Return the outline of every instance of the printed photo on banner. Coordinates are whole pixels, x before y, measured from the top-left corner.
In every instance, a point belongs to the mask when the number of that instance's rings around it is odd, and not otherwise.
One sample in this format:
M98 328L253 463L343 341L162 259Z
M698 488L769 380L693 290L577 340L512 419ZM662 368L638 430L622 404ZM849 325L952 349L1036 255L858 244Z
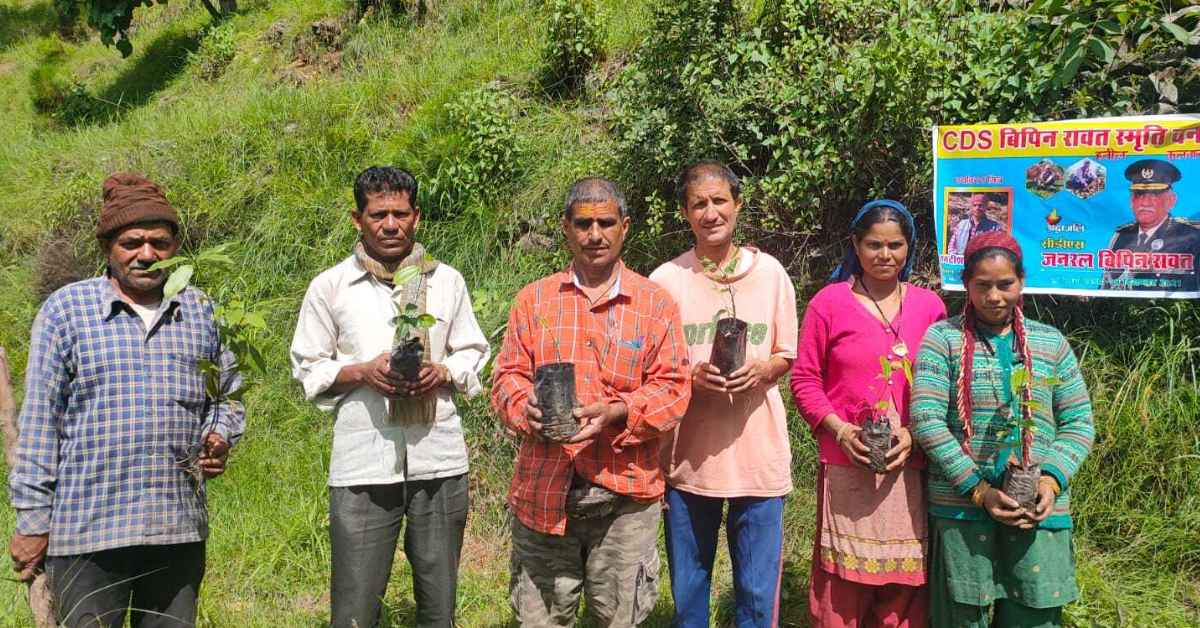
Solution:
M1200 298L1200 114L1057 121L1022 124L990 124L934 127L933 140L935 175L933 202L943 287L961 291L960 275L965 247L973 236L1002 228L1012 233L1027 254L1026 292L1034 293L1147 298Z
M946 200L944 208L946 214L944 223L947 231L944 235L948 243L947 250L949 255L961 257L970 239L983 233L1002 230L1011 233L1012 225L1012 188L992 187L970 187L968 188L946 188L945 193Z

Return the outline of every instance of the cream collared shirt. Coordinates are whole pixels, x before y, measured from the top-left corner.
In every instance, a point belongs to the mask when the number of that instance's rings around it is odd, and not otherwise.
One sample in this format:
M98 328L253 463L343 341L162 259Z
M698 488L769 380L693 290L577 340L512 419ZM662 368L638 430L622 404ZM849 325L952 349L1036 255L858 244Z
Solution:
M302 384L306 398L323 410L335 413L334 434L328 485L338 487L432 479L458 475L468 471L468 459L461 421L451 395L455 390L469 397L482 392L480 374L490 356L490 347L475 318L463 276L447 264L439 264L429 279L426 310L438 320L429 331L431 361L447 367L453 384L437 389L435 421L431 424L416 422L401 424L389 420L386 398L365 385L337 395L328 392L342 367L368 361L391 349L395 332L392 289L372 277L351 256L313 279L302 304L291 349L293 376Z

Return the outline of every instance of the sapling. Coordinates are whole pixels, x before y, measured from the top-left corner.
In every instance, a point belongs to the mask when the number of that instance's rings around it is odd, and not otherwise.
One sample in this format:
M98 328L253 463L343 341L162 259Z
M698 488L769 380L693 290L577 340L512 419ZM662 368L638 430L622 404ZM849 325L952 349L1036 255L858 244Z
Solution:
M395 336L398 340L393 349L389 359L389 369L397 373L406 381L413 382L418 381L425 348L418 334L418 330L431 328L438 319L427 313L421 313L418 306L413 303L403 304L399 299L400 292L396 291L392 302L396 313L392 321L396 328ZM418 266L406 266L396 271L392 280L394 286L399 287L404 285L421 275Z
M542 412L543 435L552 440L563 441L575 435L580 428L572 412L577 405L574 364L562 360L559 339L545 318L538 316L537 322L549 336L554 350L555 362L538 366L534 374L534 390L539 408Z
M896 370L900 369L911 386L912 380L912 363L905 355L893 360L887 356L879 355L880 373L876 378L882 380L882 386L878 400L866 408L859 416L866 415L861 421L862 439L869 449L870 468L877 473L885 473L887 469L886 453L892 448L893 432L889 413L895 409L890 393L890 381Z
M737 255L726 266L720 267L710 259L701 257L700 260L706 274L719 280L714 280L714 288L717 292L726 294L729 301L729 307L718 310L714 316L715 324L715 334L709 362L718 369L723 376L727 377L744 364L749 327L747 323L737 318L736 307L736 290L727 280L736 271Z
M1008 419L1006 429L1000 432L1001 445L996 455L997 465L1003 465L1004 471L1003 492L1014 500L1028 512L1033 512L1036 505L1038 483L1041 476L1040 463L1033 460L1032 447L1035 435L1034 412L1044 409L1043 404L1033 398L1032 391L1036 385L1053 386L1062 381L1051 376L1046 378L1031 377L1025 366L1018 366L1010 375L1010 391L1021 391L1018 403L1019 412L1015 415L1007 408ZM1019 449L1020 457L1016 455Z
M266 369L263 353L267 329L266 316L267 301L249 305L226 285L221 285L203 298L212 305L220 344L234 355L234 371L246 375L245 368L249 367L255 376L261 376ZM163 300L170 299L186 289L197 272L214 276L228 272L235 265L228 253L231 244L225 243L202 251L195 255L179 255L154 263L149 270L171 271L163 287ZM221 366L209 358L202 358L197 361L197 369L203 377L206 397L214 403L233 401L240 402L251 385L246 376L238 388L227 390ZM199 466L199 459L210 454L205 443L198 443L188 448L187 455L175 461L194 481L198 492L204 479Z

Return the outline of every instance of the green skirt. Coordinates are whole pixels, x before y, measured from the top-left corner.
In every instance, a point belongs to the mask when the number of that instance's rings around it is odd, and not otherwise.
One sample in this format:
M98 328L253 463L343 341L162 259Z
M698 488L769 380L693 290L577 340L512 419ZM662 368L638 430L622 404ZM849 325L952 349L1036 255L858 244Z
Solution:
M997 602L1007 601L1005 615L1032 611L1032 615L1045 615L1039 609L1058 609L1078 597L1071 530L1017 529L992 520L974 521L930 517L930 579L932 612L935 617L962 617L964 613L977 614ZM970 625L974 622L953 621L944 625ZM955 613L949 606L975 607L976 612L964 607ZM1020 622L1027 625L1046 625L1042 621Z

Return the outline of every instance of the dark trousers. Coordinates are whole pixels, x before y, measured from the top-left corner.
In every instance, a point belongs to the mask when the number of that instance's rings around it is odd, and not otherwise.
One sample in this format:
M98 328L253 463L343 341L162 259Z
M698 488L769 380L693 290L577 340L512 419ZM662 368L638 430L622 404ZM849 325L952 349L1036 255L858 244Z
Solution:
M71 628L121 628L128 609L133 628L177 628L194 626L196 621L197 596L205 570L205 543L196 543L118 548L89 554L47 557L45 563L57 616L61 625Z
M331 589L332 627L337 628L373 628L378 625L382 599L386 591L399 534L404 520L404 550L412 568L417 627L453 627L459 562L468 509L468 477L464 474L458 476L385 485L369 485L349 487L330 487Z

